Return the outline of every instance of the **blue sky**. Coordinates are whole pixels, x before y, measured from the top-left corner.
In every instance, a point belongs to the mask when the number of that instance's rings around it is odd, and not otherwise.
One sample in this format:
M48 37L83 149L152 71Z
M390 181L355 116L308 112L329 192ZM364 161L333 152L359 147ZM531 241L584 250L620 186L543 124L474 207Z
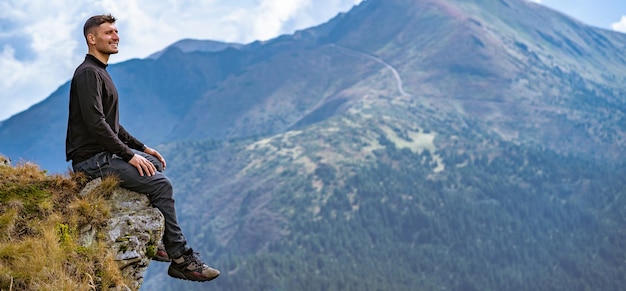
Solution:
M626 19L622 19L622 17L626 17L626 0L535 0L532 2L537 2L566 14L588 24L598 27L626 32Z
M82 26L86 18L94 14L111 13L118 18L117 26L120 30L120 53L111 58L111 63L118 63L133 58L143 58L182 38L207 39L230 42L248 43L257 40L265 40L324 22L339 13L346 11L363 0L167 0L161 1L139 0L87 0L83 1L69 0L0 0L0 121L24 110L47 97L60 86L71 78L74 69L82 60L86 51L82 34ZM626 32L626 0L533 0L594 26Z

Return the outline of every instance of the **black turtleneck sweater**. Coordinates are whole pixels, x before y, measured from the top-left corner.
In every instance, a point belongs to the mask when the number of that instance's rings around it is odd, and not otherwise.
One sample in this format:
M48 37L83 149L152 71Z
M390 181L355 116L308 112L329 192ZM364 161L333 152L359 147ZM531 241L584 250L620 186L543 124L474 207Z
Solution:
M128 133L119 123L118 93L114 84L106 69L107 65L91 55L87 54L82 64L77 67L72 80L70 90L69 113L66 141L66 159L76 164L89 158L98 153L106 151L118 155L127 162L135 155L131 149L143 150L145 145Z

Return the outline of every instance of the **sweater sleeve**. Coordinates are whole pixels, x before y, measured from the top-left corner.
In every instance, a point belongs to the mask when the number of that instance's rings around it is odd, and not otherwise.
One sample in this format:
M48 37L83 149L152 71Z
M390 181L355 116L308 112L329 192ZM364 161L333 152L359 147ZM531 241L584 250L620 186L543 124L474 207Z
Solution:
M125 144L122 141L106 121L105 115L103 109L101 92L103 83L100 75L91 70L87 70L78 76L76 82L77 95L80 96L80 109L86 127L96 140L105 150L118 155L128 162L134 155L130 147Z
M131 148L134 149L142 151L144 150L146 146L140 141L134 137L124 129L124 127L120 125L119 130L118 136L122 142L123 142Z

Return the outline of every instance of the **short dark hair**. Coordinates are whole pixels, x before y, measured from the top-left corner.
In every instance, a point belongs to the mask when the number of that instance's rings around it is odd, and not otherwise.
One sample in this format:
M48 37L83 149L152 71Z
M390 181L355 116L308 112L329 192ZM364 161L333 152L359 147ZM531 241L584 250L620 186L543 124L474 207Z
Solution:
M99 26L104 23L115 23L116 19L115 17L110 14L105 14L101 15L96 15L89 18L85 23L83 28L83 32L86 39L86 37L90 30L94 28Z

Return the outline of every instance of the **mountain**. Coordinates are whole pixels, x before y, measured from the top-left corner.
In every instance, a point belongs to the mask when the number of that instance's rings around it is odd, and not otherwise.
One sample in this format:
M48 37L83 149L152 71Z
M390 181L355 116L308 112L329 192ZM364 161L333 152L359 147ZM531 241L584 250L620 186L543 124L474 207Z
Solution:
M152 59L158 59L166 51L172 49L178 49L185 53L194 52L217 52L222 51L228 48L240 49L244 45L235 43L226 43L214 41L206 40L187 39L183 39L174 43L163 50L152 54L147 58Z
M222 290L588 290L617 290L624 284L626 231L622 227L626 221L624 196L626 87L625 35L592 27L538 4L522 0L368 0L324 24L270 40L214 51L167 49L157 58L124 62L109 68L121 94L122 124L144 142L155 145L168 159L168 174L176 188L180 220L191 245L223 273L212 285ZM4 122L0 129L0 151L15 159L26 153L42 161L44 168L58 168L64 135L66 84L40 104ZM167 265L152 265L142 288L163 290L198 289L207 286L169 280L163 269Z
M511 141L540 144L561 151L603 155L609 158L623 158L624 136L619 134L624 124L623 77L625 40L623 34L593 28L537 4L520 1L475 1L461 5L453 1L418 1L406 7L406 3L391 1L384 5L377 1L367 1L347 14L341 14L326 24L265 42L256 42L245 46L207 42L205 48L196 41L184 40L148 59L134 60L111 66L110 70L122 95L122 122L146 143L153 144L175 140L219 139L269 135L322 119L362 97L373 86L386 86L394 80L370 80L381 74L380 78L393 78L396 72L401 78L403 89L425 106L454 116L476 118L485 130L494 132ZM0 151L14 159L34 160L52 171L65 171L67 164L62 163L68 84L64 84L43 102L6 121L0 127ZM603 123L591 123L587 111Z

